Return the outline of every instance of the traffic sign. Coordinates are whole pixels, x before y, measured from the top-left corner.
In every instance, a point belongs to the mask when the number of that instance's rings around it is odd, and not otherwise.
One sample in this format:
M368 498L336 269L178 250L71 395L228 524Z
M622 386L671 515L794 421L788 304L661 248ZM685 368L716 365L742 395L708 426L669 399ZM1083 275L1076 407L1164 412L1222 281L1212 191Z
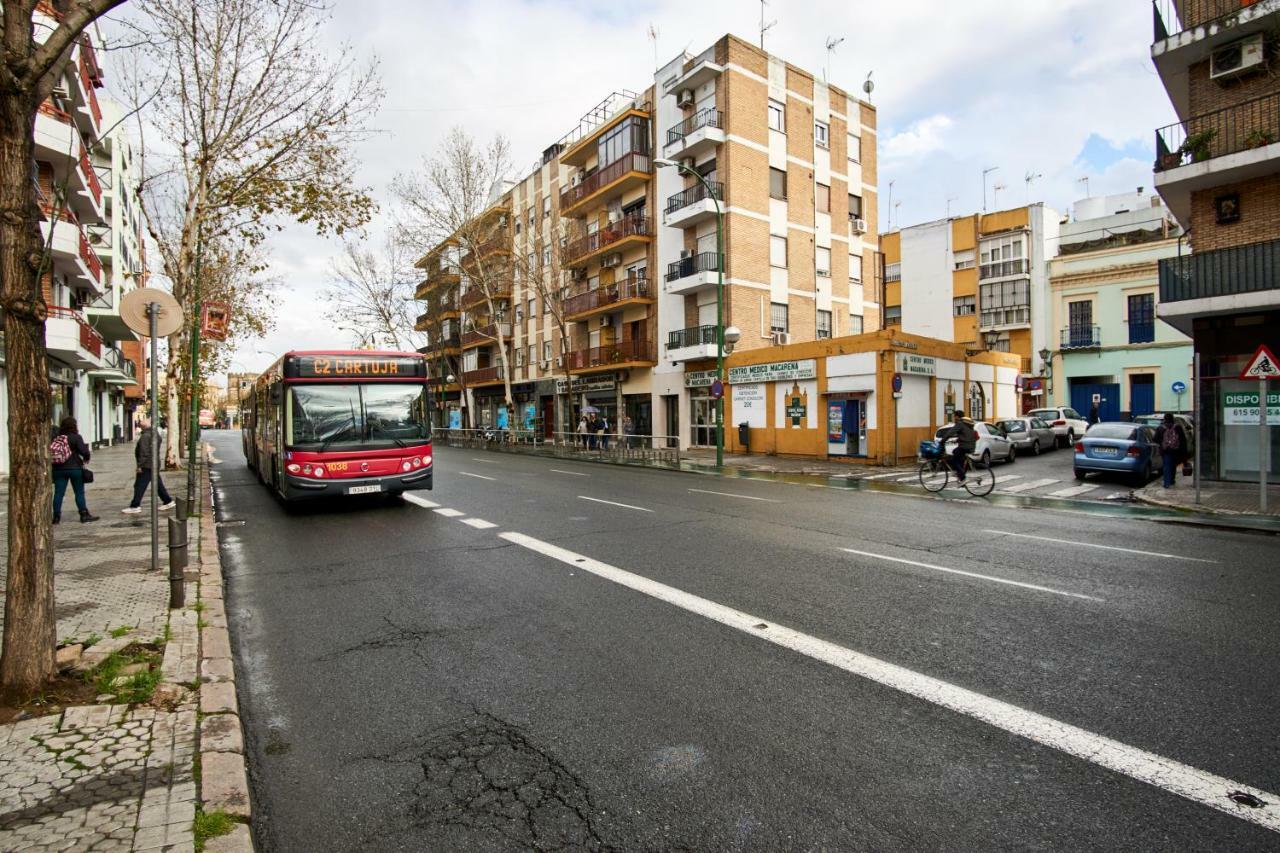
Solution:
M900 373L895 373L892 378L892 390L896 393L901 392L903 381Z
M1171 388L1173 392L1178 395L1185 393L1186 389L1186 385L1182 380L1172 382Z
M713 399L720 399L724 393L724 386L722 380L717 378L711 383L710 390L710 394Z
M1261 344L1247 366L1240 375L1240 379L1266 380L1271 379L1280 379L1280 363L1265 344Z

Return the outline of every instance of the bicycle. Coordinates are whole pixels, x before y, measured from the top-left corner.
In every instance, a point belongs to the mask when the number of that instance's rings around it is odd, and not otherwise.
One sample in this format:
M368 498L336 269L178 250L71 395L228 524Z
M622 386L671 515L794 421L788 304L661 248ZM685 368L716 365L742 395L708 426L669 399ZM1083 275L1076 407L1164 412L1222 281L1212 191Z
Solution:
M936 441L921 442L920 455L922 460L919 470L918 478L923 488L928 492L937 493L946 488L954 471L951 466L949 457L940 443ZM961 483L971 496L982 497L991 493L995 484L995 475L989 467L977 468L966 453L963 463L965 478Z

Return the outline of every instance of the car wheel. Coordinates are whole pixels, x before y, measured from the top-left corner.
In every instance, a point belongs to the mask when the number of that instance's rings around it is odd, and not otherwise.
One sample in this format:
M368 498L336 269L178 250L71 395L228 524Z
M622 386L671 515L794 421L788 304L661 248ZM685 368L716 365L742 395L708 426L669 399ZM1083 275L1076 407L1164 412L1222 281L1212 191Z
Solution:
M1006 463L1013 463L1016 458L1016 447L1012 444L1010 444L1008 454L1006 458Z
M1072 470L1074 477L1077 481L1084 482L1087 475L1085 472L1077 468Z
M1073 429L1069 429L1066 438L1066 447L1070 447L1074 445L1075 441L1075 435Z
M981 455L980 464L984 468L989 468L991 463L991 454L989 449L985 449Z
M1032 456L1038 456L1041 454L1041 450L1040 445L1038 439L1032 441Z

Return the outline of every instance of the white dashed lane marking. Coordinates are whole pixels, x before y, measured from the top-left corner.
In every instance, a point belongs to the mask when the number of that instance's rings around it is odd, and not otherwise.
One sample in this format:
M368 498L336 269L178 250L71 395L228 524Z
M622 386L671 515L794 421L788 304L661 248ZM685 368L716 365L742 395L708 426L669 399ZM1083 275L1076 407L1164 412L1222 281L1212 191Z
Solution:
M653 512L653 510L645 508L612 501L579 495L578 498L587 501L610 505L633 510L647 512Z
M432 511L445 517L453 518L465 515L465 513L454 509L441 507L443 508L437 508Z
M496 527L497 525L483 519L477 518L462 518L462 523L481 530L490 529Z
M1217 560L1199 558L1113 546L1102 545L1076 540L1066 540L1029 534L995 530L987 530L983 532L999 535L1032 539L1068 545L1116 551L1170 559L1208 563L1217 563Z
M764 502L780 502L777 500L739 494L721 492L717 491L689 488L689 492L729 497Z
M574 476L584 477L588 477L589 475L585 473L569 471L558 469L548 469L553 472Z
M845 552L862 556L928 569L935 571L952 574L1063 596L1099 602L1104 600L1097 597L1060 590L1054 588L987 575L900 558L848 548L840 548Z
M456 472L461 475L488 481L496 481L496 478L463 471Z
M405 493L402 496L405 501L427 509L433 509L440 506L438 503L422 498L414 494Z

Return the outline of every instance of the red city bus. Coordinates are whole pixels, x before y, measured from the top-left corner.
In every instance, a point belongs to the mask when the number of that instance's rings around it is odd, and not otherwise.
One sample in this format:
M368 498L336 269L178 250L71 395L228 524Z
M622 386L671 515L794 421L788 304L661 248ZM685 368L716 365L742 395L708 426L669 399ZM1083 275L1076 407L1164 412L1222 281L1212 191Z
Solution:
M407 490L432 489L432 446L428 410L430 401L425 357L417 353L360 351L301 351L287 353L260 375L248 397L242 401L242 440L248 466L257 472L259 479L286 500L357 494L398 494Z

